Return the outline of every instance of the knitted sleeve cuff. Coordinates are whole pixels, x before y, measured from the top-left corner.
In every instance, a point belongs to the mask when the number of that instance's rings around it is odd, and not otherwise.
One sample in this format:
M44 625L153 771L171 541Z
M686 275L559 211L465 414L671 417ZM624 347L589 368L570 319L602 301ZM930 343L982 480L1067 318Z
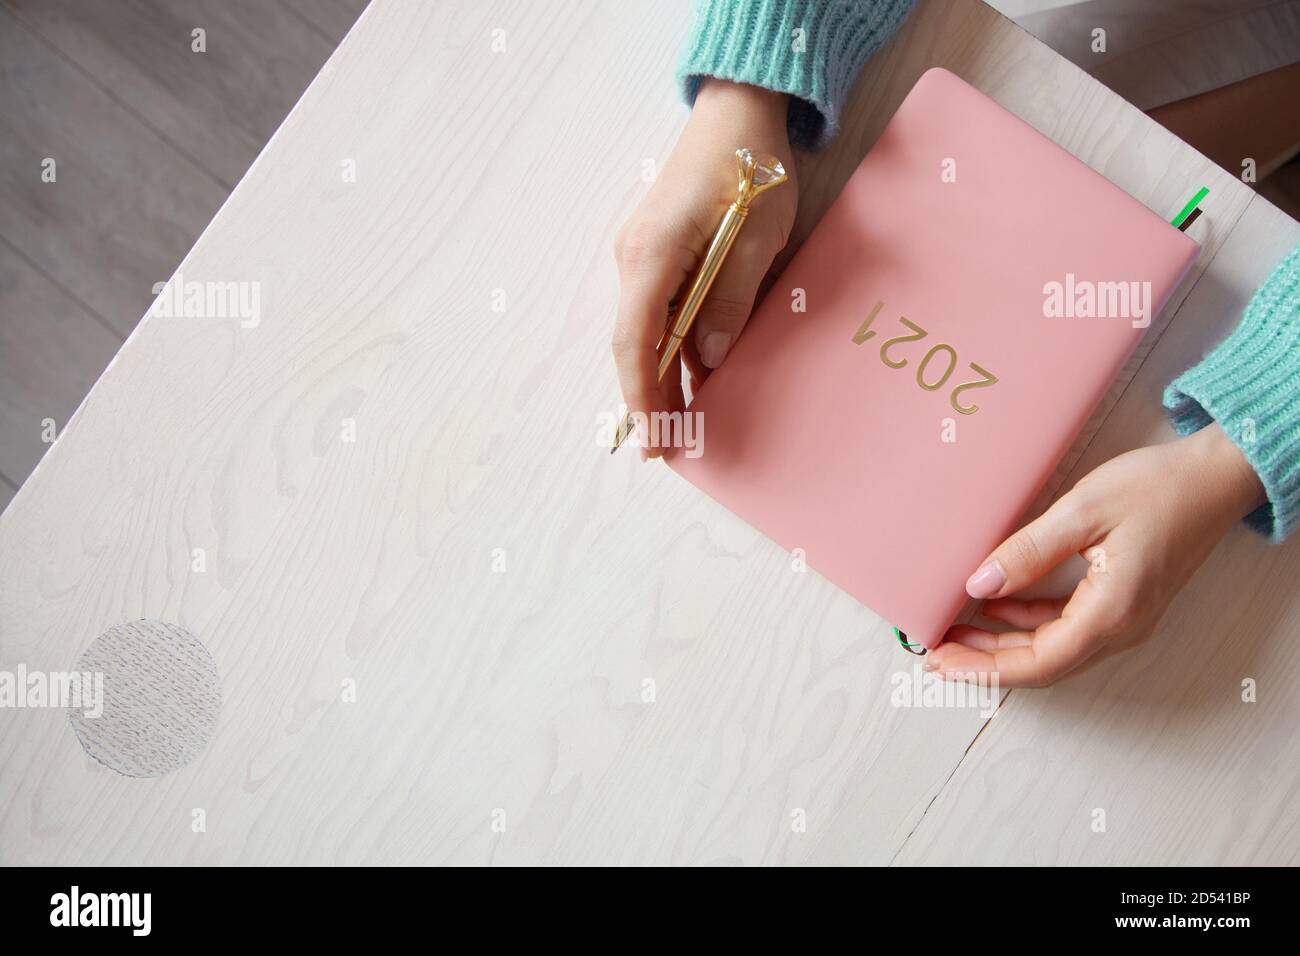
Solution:
M841 109L864 62L890 39L914 5L915 0L699 0L677 72L687 103L693 104L701 79L708 76L757 86L792 95L788 121L791 143L806 147L821 146L837 132Z
M1215 420L1243 453L1260 478L1269 502L1246 517L1247 525L1279 542L1300 523L1300 244L1283 261L1253 297L1237 329L1201 362L1177 378L1165 391L1163 402L1175 431L1185 436Z

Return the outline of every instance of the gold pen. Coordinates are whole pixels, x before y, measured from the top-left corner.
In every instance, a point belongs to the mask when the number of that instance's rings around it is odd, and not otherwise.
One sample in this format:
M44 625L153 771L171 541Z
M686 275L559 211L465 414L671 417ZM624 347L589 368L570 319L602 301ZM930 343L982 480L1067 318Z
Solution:
M658 378L660 382L671 367L676 367L678 353L722 265L731 249L748 214L751 201L763 192L786 181L787 175L781 162L776 157L757 155L746 147L735 152L738 166L738 194L722 218L705 255L691 282L671 324L658 345ZM625 412L616 431L611 454L615 453L635 428L629 412Z

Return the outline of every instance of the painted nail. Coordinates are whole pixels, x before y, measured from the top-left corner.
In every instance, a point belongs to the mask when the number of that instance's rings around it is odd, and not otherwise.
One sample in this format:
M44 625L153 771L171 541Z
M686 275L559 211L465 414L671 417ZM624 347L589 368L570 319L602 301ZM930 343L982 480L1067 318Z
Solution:
M995 560L984 565L971 576L966 583L966 589L971 598L982 599L990 598L1000 590L1006 583L1006 574L1000 563Z
M702 340L699 351L700 359L704 365L711 369L716 368L721 364L729 350L733 340L733 335L718 330L707 334Z

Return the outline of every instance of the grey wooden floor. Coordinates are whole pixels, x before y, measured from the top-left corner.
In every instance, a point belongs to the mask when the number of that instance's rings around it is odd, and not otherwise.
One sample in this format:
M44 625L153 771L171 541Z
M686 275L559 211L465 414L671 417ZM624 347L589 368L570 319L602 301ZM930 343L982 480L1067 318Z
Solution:
M154 283L165 282L367 3L361 0L0 0L0 509L9 501L148 307ZM202 30L202 51L196 50L195 30Z

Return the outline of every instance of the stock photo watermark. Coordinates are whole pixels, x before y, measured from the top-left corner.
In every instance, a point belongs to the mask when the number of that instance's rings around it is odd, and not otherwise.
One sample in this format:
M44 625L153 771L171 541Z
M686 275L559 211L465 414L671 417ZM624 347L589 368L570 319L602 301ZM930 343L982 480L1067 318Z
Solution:
M1043 316L1049 318L1118 318L1130 320L1133 328L1148 328L1152 319L1152 283L1148 281L1120 281L1098 282L1078 279L1074 273L1067 273L1063 282L1049 281L1043 287Z
M923 669L921 661L918 657L911 670L894 672L889 678L893 688L890 699L891 706L899 708L940 709L977 709L981 717L992 718L1001 700L998 673L951 673L948 680Z
M188 281L178 272L171 281L155 283L152 290L156 298L150 310L150 314L163 318L209 318L238 319L242 328L249 329L256 328L261 322L261 283L256 281Z
M636 412L627 415L629 433L624 443L637 447L680 448L688 459L695 459L703 456L705 436L704 417L703 412L675 411L650 413ZM598 447L609 448L613 443L625 410L621 409L619 414L603 412L598 415L595 440Z
M20 664L15 671L0 670L0 708L43 708L80 710L85 718L96 719L103 714L104 673L100 672L64 671L45 672L41 671L28 671L25 665Z
M51 926L66 928L89 927L118 927L131 929L133 936L150 936L152 894L148 892L99 893L83 892L78 885L72 885L68 893L56 893L50 898L51 910L49 921Z

